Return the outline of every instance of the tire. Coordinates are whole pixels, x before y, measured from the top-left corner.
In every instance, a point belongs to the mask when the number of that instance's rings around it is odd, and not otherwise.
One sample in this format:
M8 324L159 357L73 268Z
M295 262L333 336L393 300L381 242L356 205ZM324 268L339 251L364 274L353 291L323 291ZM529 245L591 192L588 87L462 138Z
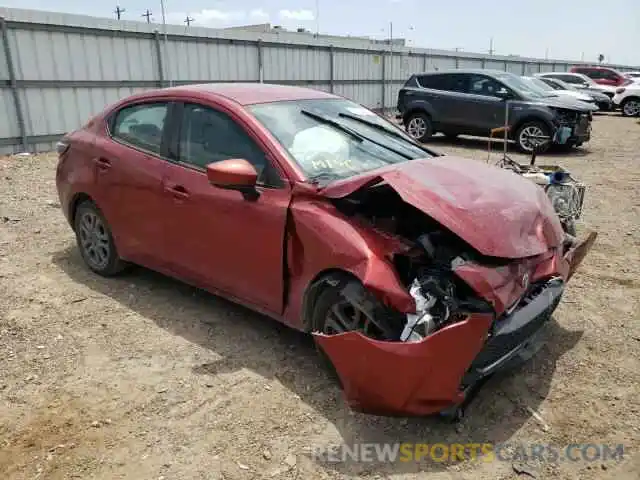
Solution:
M99 275L107 277L114 276L125 270L128 264L119 257L111 231L101 211L92 201L86 200L77 207L74 217L74 227L77 245L83 259L88 268Z
M534 120L532 121L528 121L524 123L517 129L514 140L515 140L516 146L519 151L526 154L533 154L533 147L530 141L527 141L527 133L543 136L552 136L547 125L540 121ZM548 141L538 149L536 153L542 153L547 152L552 142Z
M623 116L627 117L640 116L640 98L631 97L633 98L628 98L623 101L620 106L621 111Z
M320 332L326 335L334 335L350 331L358 331L364 335L381 340L385 333L367 318L374 318L385 319L385 322L391 318L390 312L386 310L384 306L375 300L360 282L356 279L347 275L335 275L327 278L323 283L320 290L315 298L310 316L312 331ZM316 348L324 365L332 375L339 380L337 373L330 359L316 341ZM367 314L355 307L353 302L346 297L353 299L361 305L366 305ZM343 315L347 322L340 323L336 310Z
M412 137L415 140L421 142L425 142L430 139L433 134L433 124L431 118L424 112L416 112L409 115L405 123L405 129L408 135Z

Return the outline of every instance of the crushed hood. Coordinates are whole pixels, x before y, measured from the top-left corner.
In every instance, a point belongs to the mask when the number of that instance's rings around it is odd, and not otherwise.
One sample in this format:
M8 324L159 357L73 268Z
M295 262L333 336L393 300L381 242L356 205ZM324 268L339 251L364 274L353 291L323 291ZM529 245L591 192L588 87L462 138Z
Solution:
M541 254L561 244L563 237L561 224L544 190L534 183L511 171L477 161L447 155L426 159L408 161L327 185L319 193L328 198L341 198L346 197L361 189L383 182L392 187L404 201L428 215L472 246L484 255L505 258L522 258Z

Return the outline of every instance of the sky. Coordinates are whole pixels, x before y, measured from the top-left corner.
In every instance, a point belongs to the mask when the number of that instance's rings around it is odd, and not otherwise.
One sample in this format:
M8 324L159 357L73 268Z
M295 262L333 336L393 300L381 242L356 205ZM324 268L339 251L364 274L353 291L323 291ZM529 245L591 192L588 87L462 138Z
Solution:
M640 66L640 0L536 0L532 2L487 0L323 0L164 0L168 23L183 24L187 15L195 20L192 25L215 27L237 26L249 23L270 23L288 28L302 27L328 34L388 38L391 22L393 26L393 38L406 37L410 46L439 49L458 49L471 52L488 52L492 47L495 54L507 55L511 54L541 58L595 61L601 53L609 63ZM114 18L116 5L125 9L122 19L145 21L142 15L149 8L155 21L161 23L161 0L112 0L103 3L84 0L0 0L0 6L55 11Z

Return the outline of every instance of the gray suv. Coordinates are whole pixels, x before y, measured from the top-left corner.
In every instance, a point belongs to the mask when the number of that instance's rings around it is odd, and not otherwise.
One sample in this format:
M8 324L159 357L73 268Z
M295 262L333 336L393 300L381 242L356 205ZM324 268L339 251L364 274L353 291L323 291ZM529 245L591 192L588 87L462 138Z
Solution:
M487 137L491 130L505 125L506 106L508 101L508 115L509 135L520 151L530 153L536 148L543 152L553 143L560 143L569 147L578 146L590 139L592 112L599 110L595 106L576 100L560 98L525 82L521 77L507 72L488 70L451 70L412 75L399 92L397 106L407 133L418 141L426 141L435 133L439 132L451 137L461 134ZM544 141L545 137L552 141Z

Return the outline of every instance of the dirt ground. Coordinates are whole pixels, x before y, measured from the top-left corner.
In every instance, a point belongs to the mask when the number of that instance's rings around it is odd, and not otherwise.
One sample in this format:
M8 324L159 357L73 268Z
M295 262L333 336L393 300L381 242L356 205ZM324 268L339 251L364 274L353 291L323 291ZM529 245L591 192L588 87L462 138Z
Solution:
M292 479L377 478L418 479L596 478L637 479L640 475L640 225L640 126L633 120L612 115L594 120L594 138L583 150L567 154L548 154L539 160L564 165L588 185L585 215L578 229L599 231L598 242L573 280L546 334L548 343L525 367L509 376L492 379L473 402L460 426L433 419L380 418L347 411L335 382L322 369L310 339L234 304L140 268L120 278L106 280L90 273L82 264L70 229L59 209L54 180L55 154L0 158L0 479ZM526 462L527 473L511 461L441 463L430 461L386 464L349 462L330 464L312 458L312 447L343 442L406 442L449 443L518 442L563 447L570 443L625 444L625 461ZM460 138L455 144L434 138L433 148L485 161L486 142Z

